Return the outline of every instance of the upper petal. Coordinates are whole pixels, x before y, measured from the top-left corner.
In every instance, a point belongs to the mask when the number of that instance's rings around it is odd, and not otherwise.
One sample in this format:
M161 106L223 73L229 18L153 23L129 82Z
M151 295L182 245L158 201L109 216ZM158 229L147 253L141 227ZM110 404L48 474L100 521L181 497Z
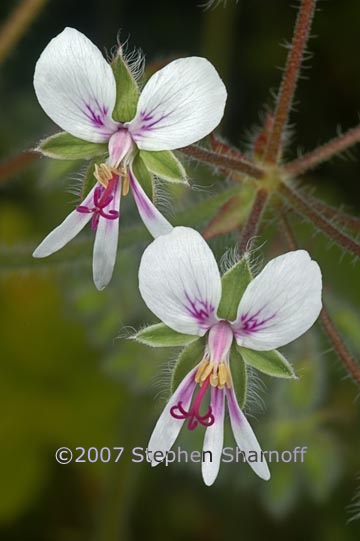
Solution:
M98 290L102 290L107 286L111 279L116 259L119 229L119 217L111 219L100 216L95 238L93 253L93 277L95 285ZM118 181L114 191L113 199L106 208L106 213L113 212L119 213L120 205L121 185Z
M203 336L210 326L217 322L216 313L221 294L221 280L217 264L213 254L205 241L199 233L191 228L181 227L176 227L169 234L158 237L149 245L142 256L139 272L139 286L142 297L150 310L167 325L178 332Z
M197 368L196 366L192 371L188 373L179 385L167 404L159 418L151 436L148 446L148 450L153 454L157 451L164 453L170 450L176 439L184 423L185 419L181 420L173 417L170 412L171 408L180 402L181 402L185 410L189 408L193 393L195 389L196 383L194 378ZM159 462L153 459L152 455L152 466L156 466Z
M317 263L311 259L308 253L302 249L281 255L268 263L263 270L248 286L240 302L236 321L232 324L238 345L261 351L274 349L282 346L297 338L309 329L316 320L320 312L322 305L321 299L322 283L321 271Z
M33 253L33 257L39 258L46 257L59 250L63 247L70 241L82 230L92 217L92 213L81 213L75 210L67 216L63 222L50 233L47 236L35 250ZM94 193L96 185L89 193L81 205L92 207L93 205Z
M215 129L222 119L227 95L226 89L216 70L210 62L197 56L175 60L157 72L150 78L142 92L138 103L136 116L128 125L134 139L140 149L149 150L169 150L183 147L201 139Z
M207 486L211 486L216 480L220 467L223 447L224 433L225 396L225 391L213 386L211 389L211 403L212 411L215 420L213 424L206 429L203 447L203 452L210 451L211 453L210 457L206 454L204 454L204 459L202 463L202 474L204 482Z
M51 40L42 53L36 65L34 77L34 86L39 103L50 118L64 130L77 137L92 142L105 142L117 128L118 124L112 120L112 112L114 108L116 97L116 86L111 67L106 61L98 48L83 34L72 28L66 28L63 32Z

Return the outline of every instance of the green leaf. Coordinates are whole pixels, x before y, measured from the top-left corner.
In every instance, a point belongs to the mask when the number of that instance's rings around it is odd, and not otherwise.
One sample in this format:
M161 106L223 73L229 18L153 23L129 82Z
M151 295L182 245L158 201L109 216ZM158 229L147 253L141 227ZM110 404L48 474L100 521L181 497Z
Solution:
M241 299L247 287L252 279L248 258L244 257L222 276L222 294L218 312L218 317L232 321L236 319L238 306Z
M148 169L150 171L159 177L166 180L174 182L186 182L187 178L186 172L181 162L176 157L173 152L167 150L163 151L152 151L140 150L140 155L144 163Z
M243 408L246 402L247 390L247 373L246 366L243 359L237 350L234 343L231 348L230 355L230 366L232 378L234 389L235 394L240 408Z
M88 142L73 136L65 132L61 132L41 141L37 149L39 151L44 155L51 158L65 160L70 160L83 159L88 160L98 156L105 156L108 151L108 147L106 143L96 143Z
M205 347L205 337L200 337L195 340L183 349L177 361L172 374L171 385L171 395L173 393L184 378L202 359L204 355Z
M210 239L219 235L225 234L240 228L243 226L248 216L252 206L254 190L252 185L244 186L241 192L232 197L223 205L215 216L210 222L203 233L204 239Z
M148 197L153 200L154 191L153 188L153 179L152 175L148 170L141 157L139 153L135 157L132 165L135 176L141 185L145 192Z
M118 54L111 64L116 83L116 103L112 115L114 120L121 122L127 122L133 119L136 113L138 99L139 97L139 88L127 64L122 56Z
M262 372L273 377L288 378L296 378L293 368L283 355L276 350L268 351L256 351L238 346L237 347L245 362Z
M184 346L198 339L197 336L179 333L168 327L166 324L161 323L159 324L151 325L141 330L131 337L132 339L144 344L154 347L173 347Z

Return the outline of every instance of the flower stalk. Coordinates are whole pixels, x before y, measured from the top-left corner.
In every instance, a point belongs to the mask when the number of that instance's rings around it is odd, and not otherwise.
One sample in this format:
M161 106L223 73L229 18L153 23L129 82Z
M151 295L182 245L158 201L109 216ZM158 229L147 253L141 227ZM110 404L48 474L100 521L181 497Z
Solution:
M278 161L284 133L293 101L302 61L305 49L309 36L312 21L315 9L316 0L302 0L296 23L291 47L289 52L284 74L281 84L276 105L275 110L272 128L270 132L269 141L265 155L265 163L273 164Z
M297 176L306 172L316 167L320 164L343 152L360 141L360 126L351 129L344 134L334 138L325 144L319 147L291 162L285 165L284 169L286 173L292 176Z
M251 239L256 236L260 226L262 217L269 197L268 191L262 188L260 188L256 193L252 208L250 212L246 223L242 231L240 244L239 247L239 253L242 254L247 251L248 244Z
M282 183L280 191L281 195L291 204L295 211L307 218L315 226L341 247L359 257L360 255L360 244L348 235L339 229L319 212L309 204L305 197L287 183Z

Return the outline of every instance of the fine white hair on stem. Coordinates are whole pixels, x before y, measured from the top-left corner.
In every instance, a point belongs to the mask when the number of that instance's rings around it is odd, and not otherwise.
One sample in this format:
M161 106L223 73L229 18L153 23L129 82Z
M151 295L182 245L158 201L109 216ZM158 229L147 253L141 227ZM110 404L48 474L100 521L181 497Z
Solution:
M155 390L154 400L159 404L159 408L163 407L168 400L170 396L169 391L171 387L172 376L179 353L177 352L171 359L164 363L162 365L157 372L153 377L151 383L151 387Z
M360 520L360 486L352 499L352 503L348 505L346 509L347 509L348 514L350 515L347 521L349 523L358 520ZM360 483L360 474L357 478L357 479Z

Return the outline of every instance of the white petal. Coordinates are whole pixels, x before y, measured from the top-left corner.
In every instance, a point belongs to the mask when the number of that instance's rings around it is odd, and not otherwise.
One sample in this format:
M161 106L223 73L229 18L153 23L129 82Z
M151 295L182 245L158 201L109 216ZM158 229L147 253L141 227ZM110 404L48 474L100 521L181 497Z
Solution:
M211 453L211 462L209 459L208 455L204 453L204 460L202 463L202 474L204 482L207 486L211 486L216 480L220 467L223 447L224 433L225 396L225 392L217 388L211 387L211 405L213 414L215 419L214 424L207 428L205 434L203 448L203 452L210 451Z
M181 401L185 410L188 410L191 402L192 397L196 384L194 377L197 370L197 365L181 382L165 407L157 422L152 434L147 448L152 454L157 451L164 453L170 450L177 438L185 420L177 419L172 416L170 412L171 408L176 405ZM155 460L152 460L152 465L156 466L159 462Z
M320 268L316 262L312 261L308 253L304 249L287 253L274 259L267 264L263 270L248 286L240 302L236 321L233 326L238 344L248 348L261 351L274 349L282 346L297 338L309 329L315 322L320 312L322 306L321 299L322 281Z
M270 474L265 457L262 454L261 448L251 427L238 405L233 389L232 387L231 389L226 391L231 424L233 433L236 443L239 448L245 455L248 460L248 463L255 473L264 480L270 479Z
M82 230L92 217L92 213L81 213L75 210L69 214L64 221L47 236L35 250L33 253L33 257L40 258L46 257L59 250L65 246L70 241ZM92 207L93 205L93 198L96 185L87 196L81 205Z
M173 228L166 218L159 211L146 194L135 176L131 166L130 168L129 174L130 178L130 184L135 201L141 218L144 224L150 233L154 238L171 232Z
M216 70L210 62L203 58L197 57L189 57L174 61L154 74L146 84L138 103L136 116L128 125L134 139L140 149L151 150L169 150L183 147L201 139L215 129L222 119L227 95L226 89Z
M34 86L38 101L48 116L65 131L77 137L92 142L106 142L110 136L117 128L118 124L112 120L112 112L114 108L116 97L116 85L111 67L106 61L98 48L83 34L72 28L65 28L65 30L52 40L43 51L36 65L34 77Z
M95 238L93 253L93 277L95 285L98 290L102 290L107 286L111 279L116 259L118 242L119 224L119 218L113 219L107 219L100 216ZM121 184L118 182L115 189L114 198L106 208L106 212L113 211L119 212L120 206Z
M156 238L147 248L142 257L139 272L139 286L142 297L150 310L167 325L178 332L203 336L208 329L217 321L216 314L221 294L221 280L216 261L213 254L203 238L198 232L190 228L182 227L175 227L171 233Z

